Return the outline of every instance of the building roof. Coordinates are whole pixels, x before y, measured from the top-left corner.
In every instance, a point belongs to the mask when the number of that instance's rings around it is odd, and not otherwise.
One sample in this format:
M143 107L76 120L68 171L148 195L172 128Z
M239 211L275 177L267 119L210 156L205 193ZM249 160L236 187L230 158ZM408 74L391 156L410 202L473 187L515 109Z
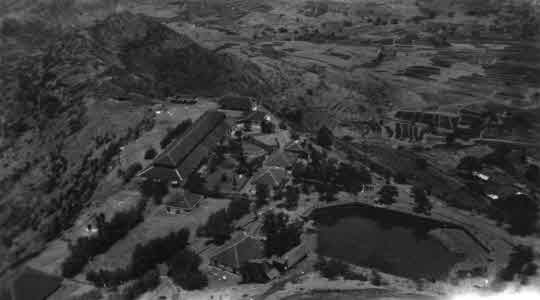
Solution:
M177 191L166 196L164 202L166 205L184 209L191 209L199 203L203 197L202 195L193 193L183 189L179 190L181 191Z
M278 150L269 155L264 162L265 167L266 166L272 166L276 167L287 168L292 167L295 161L296 161L296 157L293 153L281 151L282 150Z
M252 110L254 103L253 99L251 97L241 96L237 96L230 95L222 97L219 101L219 104L221 109L231 110L250 111Z
M62 277L52 275L26 266L16 277L11 284L11 297L8 299L15 300L44 300L59 288L62 282Z
M193 172L212 151L217 144L226 133L229 127L225 114L214 110L206 112L178 139L166 148L154 161L152 165L139 173L140 176L156 178L169 181L176 180L185 181L189 175Z
M288 268L296 264L308 255L309 251L308 247L304 245L306 244L301 243L301 244L295 247L283 255L281 258L282 263L284 263Z
M193 124L186 131L183 135L170 145L154 160L154 164L170 167L176 167L189 156L198 145L202 142L221 124L225 121L225 114L217 111L207 111Z
M247 235L235 242L224 247L210 259L216 264L239 269L238 268L244 263L254 259L264 258L264 243L259 239Z
M288 175L286 169L279 167L274 167L265 167L253 176L251 183L254 184L264 184L270 186L278 186L286 180Z
M237 121L239 123L243 122L250 121L254 123L259 123L265 120L265 118L268 114L262 111L258 110L257 111L253 111L248 113Z
M303 143L299 140L293 140L284 147L285 151L293 152L297 153L306 152L306 150L302 144Z

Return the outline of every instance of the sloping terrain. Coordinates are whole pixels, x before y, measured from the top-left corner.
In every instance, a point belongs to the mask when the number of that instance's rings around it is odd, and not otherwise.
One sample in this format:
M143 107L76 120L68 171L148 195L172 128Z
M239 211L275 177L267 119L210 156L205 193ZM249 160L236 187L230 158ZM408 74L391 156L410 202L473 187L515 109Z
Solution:
M197 92L207 94L219 94L232 91L264 93L268 86L257 75L258 69L225 54L216 54L202 47L186 36L179 34L149 18L125 12L108 18L86 29L74 29L61 31L49 30L46 38L32 36L38 26L34 23L14 22L4 28L2 37L8 41L3 51L7 58L2 71L3 98L1 104L4 124L2 142L0 181L0 223L3 229L0 250L2 269L21 258L38 250L44 241L55 237L63 230L69 228L80 210L93 201L92 194L102 183L102 179L113 169L122 146L153 126L154 113L147 109L153 98L182 93ZM122 185L121 179L111 185Z

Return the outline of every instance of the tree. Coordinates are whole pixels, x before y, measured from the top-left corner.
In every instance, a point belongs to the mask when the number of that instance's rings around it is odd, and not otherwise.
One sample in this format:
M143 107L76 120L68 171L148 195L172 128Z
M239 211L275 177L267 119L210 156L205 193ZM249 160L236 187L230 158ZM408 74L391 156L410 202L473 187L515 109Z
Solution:
M540 177L540 171L538 166L532 164L528 166L526 171L525 174L525 178L531 182L533 182L534 183L538 181Z
M168 192L168 186L166 182L160 181L156 181L158 182L148 179L146 180L145 180L140 184L139 188L143 196L148 197L152 197L154 201L155 204L161 204L162 199Z
M218 244L222 244L229 239L231 234L233 230L229 217L225 209L222 209L210 215L205 225L199 230L199 234L212 238L214 243Z
M372 270L371 274L370 283L375 286L379 286L383 284L383 281L381 276L380 273L374 270Z
M415 161L415 165L417 169L421 170L425 170L428 166L428 162L423 158L417 158Z
M136 162L135 162L128 167L124 173L123 177L124 183L126 183L130 181L138 172L142 170L142 166L140 163Z
M472 156L464 156L460 161L457 168L461 170L464 170L468 172L479 171L481 170L482 166L481 160L479 158Z
M271 122L264 120L260 123L262 133L268 134L276 132L275 131L275 125Z
M367 169L363 167L355 167L350 164L343 164L339 164L335 180L338 183L343 185L346 191L351 192L360 192L364 184L368 184L372 182L371 175Z
M509 196L500 198L492 202L492 207L491 216L495 218L498 221L507 223L510 225L509 232L514 234L523 235L528 235L535 231L536 224L538 217L538 205L536 200L525 194L514 194Z
M406 173L402 171L398 171L394 176L394 181L399 184L406 184L407 182L407 175Z
M152 269L144 274L143 277L137 280L126 288L123 292L124 299L131 300L137 299L137 297L148 291L155 289L159 285L160 281L159 273L157 269Z
M330 279L335 279L340 276L346 277L344 275L350 272L349 266L341 261L334 259L326 259L319 256L317 263L314 266L315 269L320 272L323 277Z
M204 288L208 283L208 278L198 269L202 261L201 257L191 249L184 249L172 257L167 263L169 271L168 276L170 276L175 283L187 290L192 290Z
M296 223L288 224L289 219L287 215L282 212L274 215L271 211L265 214L263 223L262 230L266 237L265 242L265 254L268 258L274 255L281 256L294 247L300 244L301 225Z
M147 149L144 155L144 159L146 160L150 160L155 158L157 155L157 151L153 147L149 147L151 148Z
M206 191L205 187L206 179L202 177L200 173L198 172L193 172L188 178L186 183L184 187L191 192L198 193L203 193L203 195Z
M380 197L379 196L378 202L382 204L388 205L392 204L396 202L395 197L399 196L398 195L398 191L396 187L392 185L387 184L383 186L382 186L378 193Z
M298 201L300 196L298 188L294 186L287 186L285 192L286 208L291 209L296 208L298 205Z
M321 195L322 200L328 202L336 201L337 200L336 195L338 193L338 189L336 185L332 183L325 182L325 183L318 185L317 186Z
M256 205L259 208L267 204L268 202L268 198L270 194L270 190L267 184L258 183L255 187Z
M432 207L432 205L427 197L424 189L418 186L413 186L412 190L413 198L414 196L415 205L413 209L416 213L420 213L429 214L430 211Z
M537 271L538 266L534 262L534 252L532 248L528 246L518 245L514 247L513 252L511 253L509 262L508 262L507 266L500 270L497 276L498 279L504 281L513 281L517 275L522 283L526 283L527 277L535 275Z
M227 209L227 214L229 219L232 220L236 220L241 218L245 215L249 213L250 209L250 202L248 199L240 198L236 198L231 201Z
M322 126L319 130L316 138L317 144L325 148L329 148L332 146L334 137L332 132L328 127L324 126Z

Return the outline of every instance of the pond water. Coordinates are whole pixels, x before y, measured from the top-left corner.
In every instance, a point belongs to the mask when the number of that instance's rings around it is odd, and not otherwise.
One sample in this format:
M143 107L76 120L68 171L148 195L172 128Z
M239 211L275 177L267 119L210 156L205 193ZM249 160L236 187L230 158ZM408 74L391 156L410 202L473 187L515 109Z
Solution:
M356 265L375 268L388 273L411 278L442 279L446 278L453 265L460 260L457 255L449 251L437 240L428 235L429 230L440 227L440 224L399 213L390 212L375 208L363 207L337 207L318 212L314 215L318 230L318 239L317 252L321 255L341 259Z

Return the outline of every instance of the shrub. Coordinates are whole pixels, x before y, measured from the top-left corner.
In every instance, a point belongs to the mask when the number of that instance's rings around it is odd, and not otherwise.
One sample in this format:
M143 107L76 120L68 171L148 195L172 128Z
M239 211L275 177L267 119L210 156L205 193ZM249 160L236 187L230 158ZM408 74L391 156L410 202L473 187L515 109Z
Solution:
M157 151L152 147L148 149L147 149L144 156L144 159L149 160L154 159L157 155Z

